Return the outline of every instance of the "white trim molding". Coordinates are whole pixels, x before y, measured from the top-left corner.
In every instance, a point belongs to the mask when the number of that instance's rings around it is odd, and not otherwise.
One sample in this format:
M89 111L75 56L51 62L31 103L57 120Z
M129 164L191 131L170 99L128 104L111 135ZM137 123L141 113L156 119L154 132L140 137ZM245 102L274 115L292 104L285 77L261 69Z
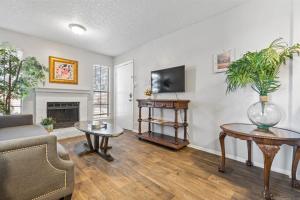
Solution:
M87 94L87 95L91 94L92 91L88 90L79 89L81 90L75 89L65 89L49 88L38 88L34 89L35 93L66 93L83 94Z
M202 147L193 144L189 144L188 147L202 151L216 155L221 156L221 152L215 150ZM238 156L226 153L226 158L227 158L244 163L245 163L246 159ZM290 171L283 169L275 167L272 167L272 171L283 174L288 175L291 179L291 171ZM262 163L254 162L252 161L254 166L261 168L264 168L264 165Z

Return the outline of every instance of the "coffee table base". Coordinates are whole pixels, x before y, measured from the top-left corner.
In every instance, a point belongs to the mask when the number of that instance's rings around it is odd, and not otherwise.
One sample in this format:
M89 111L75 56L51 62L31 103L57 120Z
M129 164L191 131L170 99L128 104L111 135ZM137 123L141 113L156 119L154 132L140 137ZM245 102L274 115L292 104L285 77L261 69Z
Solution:
M108 143L109 137L102 137L101 140L100 147L99 144L99 136L94 136L94 145L92 144L91 139L89 134L86 134L86 136L87 142L79 144L81 149L81 151L77 154L80 156L87 155L85 154L95 153L104 159L110 162L114 160L114 159L108 152L108 150L112 148L112 146L108 146ZM79 148L78 146L77 149Z
M114 160L114 159L110 154L102 152L103 151L96 151L97 155L98 155L104 159L110 162Z
M89 145L85 142L81 142L77 144L76 144L74 149L75 153L79 156L83 156L91 153L94 153L94 150L90 150Z
M292 187L298 189L300 189L300 182L296 180L292 180L291 183Z

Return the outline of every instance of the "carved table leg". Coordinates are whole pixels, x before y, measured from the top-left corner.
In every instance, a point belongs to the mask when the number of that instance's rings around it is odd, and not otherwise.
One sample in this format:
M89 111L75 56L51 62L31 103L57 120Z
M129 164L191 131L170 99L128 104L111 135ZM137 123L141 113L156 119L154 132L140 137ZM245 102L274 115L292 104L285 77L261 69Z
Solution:
M141 121L142 123L141 115L141 111L142 107L139 107L138 121L138 135L142 135L141 130Z
M260 148L264 155L264 197L266 200L270 200L272 199L272 195L270 192L269 186L270 172L273 160L280 148L280 146L272 145L270 145L258 144L259 148Z
M175 121L174 125L175 133L175 144L178 144L178 111L179 110L175 109L175 118L174 123Z
M248 154L248 160L246 161L246 165L249 166L253 166L252 159L252 141L251 140L247 140L247 144Z
M225 146L224 142L226 134L223 132L221 132L219 136L220 143L221 147L222 154L221 158L221 162L219 168L218 167L219 172L223 172L224 174L225 170L225 158L226 160L225 155Z
M297 181L296 176L297 169L300 157L300 147L298 146L296 147L294 147L293 159L292 166L292 187L297 188L299 188L300 186L300 185Z
M151 111L152 111L151 108L152 107L149 107L148 112L148 122L149 120L148 125L148 131L149 137L152 132L151 127L151 125L152 114Z
M184 141L187 141L187 125L188 127L187 120L187 109L184 109Z

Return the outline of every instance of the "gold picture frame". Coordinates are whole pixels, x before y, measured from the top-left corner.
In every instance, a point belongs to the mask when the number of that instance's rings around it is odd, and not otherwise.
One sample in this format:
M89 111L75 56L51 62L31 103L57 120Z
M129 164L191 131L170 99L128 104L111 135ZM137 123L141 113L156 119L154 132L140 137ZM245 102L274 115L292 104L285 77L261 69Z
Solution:
M61 58L50 56L49 57L49 82L52 83L72 84L78 84L78 61Z

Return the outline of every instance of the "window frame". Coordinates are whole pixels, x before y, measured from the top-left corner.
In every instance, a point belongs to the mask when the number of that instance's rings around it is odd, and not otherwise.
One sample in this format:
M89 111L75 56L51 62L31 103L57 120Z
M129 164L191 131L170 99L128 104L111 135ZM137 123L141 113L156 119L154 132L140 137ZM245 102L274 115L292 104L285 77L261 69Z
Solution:
M12 102L10 106L11 111L11 114L18 114L16 115L22 114L23 103L23 99L21 98L17 99L11 99L12 101L15 100L19 101L19 104L17 105L12 105ZM20 108L20 112L12 112L14 109L15 108Z
M109 118L110 116L110 68L109 66L95 65L93 67L93 120ZM104 69L102 68L106 68L107 70L107 85L106 90L101 90L101 71ZM100 75L99 73L100 79L100 86L99 90L95 90L95 86L97 73L96 72L97 68L100 69ZM95 103L94 100L95 96L95 92L99 94L99 102ZM106 103L101 103L102 96L104 93L107 99ZM95 111L95 107L99 108L99 114L95 114L94 111ZM106 111L105 113L101 113L101 111L103 107L105 108L106 106Z

